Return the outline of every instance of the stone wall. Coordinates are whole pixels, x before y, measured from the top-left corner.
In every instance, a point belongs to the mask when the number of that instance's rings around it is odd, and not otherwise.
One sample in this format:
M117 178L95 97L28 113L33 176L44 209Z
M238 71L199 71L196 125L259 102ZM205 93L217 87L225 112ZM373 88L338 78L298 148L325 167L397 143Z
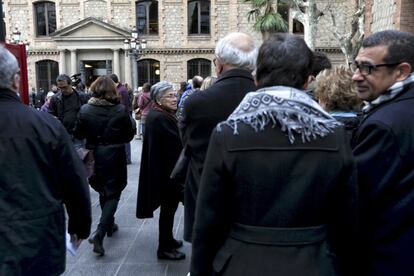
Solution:
M247 14L251 7L251 3L246 3L242 0L211 0L211 30L210 35L188 36L187 23L187 0L162 0L158 1L159 9L159 34L154 36L143 36L147 41L148 48L165 50L144 57L158 60L161 66L160 71L162 79L166 79L177 83L187 79L187 61L196 58L213 59L213 50L218 40L230 32L239 31L251 34L260 46L262 33L253 31L253 22L248 21ZM129 29L135 25L135 1L125 0L55 0L57 25L58 30L73 24L88 17L94 17L124 29ZM34 32L33 0L4 0L7 33L11 34L13 26L17 26L21 30L23 39L29 39L31 51L28 59L30 88L35 85L35 62L44 59L50 59L59 62L58 50L55 41L49 38L42 37L36 38ZM326 13L321 19L316 47L334 48L338 45L329 29L331 23L329 17ZM349 0L318 0L318 7L323 9L329 1L334 3L338 23L344 31L349 18L350 9ZM336 61L341 59L336 51L333 57ZM70 65L69 55L66 59L66 66ZM212 66L212 74L214 74L214 66ZM412 24L407 21L406 25Z

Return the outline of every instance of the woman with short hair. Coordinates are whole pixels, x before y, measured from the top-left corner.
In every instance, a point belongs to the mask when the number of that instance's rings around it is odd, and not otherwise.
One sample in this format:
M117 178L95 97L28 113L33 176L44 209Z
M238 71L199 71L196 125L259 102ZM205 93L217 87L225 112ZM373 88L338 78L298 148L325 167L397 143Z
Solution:
M118 230L118 226L114 221L114 215L116 211L121 194L127 183L127 174L126 153L124 149L124 144L132 140L135 132L135 128L131 118L126 109L120 102L120 97L117 92L115 84L109 77L103 76L94 81L90 87L92 95L87 104L83 105L79 112L74 134L77 139L86 139L86 149L93 150L94 160L94 172L89 179L89 183L93 189L99 193L99 200L102 213L97 229L88 241L94 245L93 251L102 256L106 253L103 246L103 240L106 234L109 238L114 232Z
M175 112L177 108L177 95L173 89L173 85L169 82L165 81L161 81L152 86L150 95L153 103L149 112L146 118L146 129L144 133L140 170L136 216L139 218L152 218L154 210L160 207L159 228L159 242L157 254L159 259L180 260L185 258L185 254L176 249L183 245L182 241L174 240L172 231L175 213L182 195L179 183L169 177L182 149L182 145L180 140Z

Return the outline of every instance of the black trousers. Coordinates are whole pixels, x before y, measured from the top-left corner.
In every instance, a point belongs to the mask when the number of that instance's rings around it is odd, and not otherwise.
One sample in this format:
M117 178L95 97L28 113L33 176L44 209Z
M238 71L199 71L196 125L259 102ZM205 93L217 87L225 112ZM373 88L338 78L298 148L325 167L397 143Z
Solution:
M162 200L160 209L159 224L159 245L158 250L163 251L169 251L173 249L173 231L174 219L175 213L177 209L179 201L179 197L174 193L167 193Z
M114 222L114 216L117 209L121 193L117 193L109 197L107 197L102 194L100 194L99 199L100 205L102 212L98 226L98 230L108 231L112 226Z

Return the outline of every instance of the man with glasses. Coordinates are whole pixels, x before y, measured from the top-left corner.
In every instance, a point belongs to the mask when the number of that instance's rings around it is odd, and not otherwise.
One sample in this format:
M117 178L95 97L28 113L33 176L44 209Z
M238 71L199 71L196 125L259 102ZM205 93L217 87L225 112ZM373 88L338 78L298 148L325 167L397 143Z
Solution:
M73 130L76 122L77 116L81 106L86 103L88 99L87 95L83 92L77 91L72 87L72 81L70 77L65 74L61 74L56 79L58 91L51 99L49 107L49 113L53 115L60 120L70 135L72 136ZM80 141L74 141L77 145Z
M394 30L389 30L376 33L365 39L357 57L350 67L354 72L353 79L357 89L358 96L365 101L361 122L353 137L353 151L357 162L361 201L361 237L362 275L410 275L414 270L414 264L412 254L414 246L414 75L414 35Z

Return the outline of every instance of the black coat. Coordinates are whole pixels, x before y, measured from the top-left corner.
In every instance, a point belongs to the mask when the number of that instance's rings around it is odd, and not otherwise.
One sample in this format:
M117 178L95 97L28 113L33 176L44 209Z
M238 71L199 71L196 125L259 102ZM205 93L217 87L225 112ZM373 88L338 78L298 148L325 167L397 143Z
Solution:
M159 207L164 197L180 197L180 185L174 181L170 179L170 175L174 167L182 148L176 120L163 112L151 109L147 115L144 135L143 140L138 191L136 218L149 218L153 217L153 211Z
M363 237L362 241L364 246L363 257L366 275L411 275L414 270L413 254L414 242L414 121L414 83L396 98L375 108L363 118L353 140L354 146L354 153L357 163L361 196Z
M192 229L194 221L195 206L202 170L207 149L212 129L221 121L225 120L229 116L242 100L246 93L256 90L252 77L250 72L240 69L232 69L221 76L209 89L195 93L186 100L184 107L184 116L180 128L183 144L190 158L190 162L185 184L185 195L184 199L185 205L185 213L184 240L191 242Z
M77 139L86 139L86 148L93 150L95 161L95 173L89 180L92 187L99 192L103 192L105 196L109 197L112 195L120 193L125 187L127 183L127 171L126 156L124 144L132 140L135 132L132 119L122 104L110 105L97 105L88 103L82 107L78 114L78 118L75 129L74 134Z
M62 92L58 92L51 98L50 103L48 108L48 112L59 119L65 127L69 134L72 134L77 118L77 114L82 106L88 101L88 95L83 92L79 92L72 88L73 92L70 97L62 95Z
M335 260L328 250L337 254L336 264L346 265L349 269L354 267L349 262L354 243L357 223L357 188L355 164L345 131L341 128L337 128L334 133L304 144L298 135L295 143L291 145L286 134L277 127L268 127L263 131L255 132L250 126L240 123L238 127L239 135L234 135L231 127L223 126L221 132L215 130L212 135L205 161L197 203L196 214L193 236L191 271L191 276L209 275L214 267L215 272L225 275L336 275ZM290 243L280 246L268 244L264 245L242 242L229 236L230 231L236 223L257 227L284 228L289 231L293 228L326 225L328 242L303 245L297 245ZM247 239L256 240L248 234Z
M64 203L69 216L68 227L68 232L84 239L89 236L91 223L91 211L89 190L83 166L73 147L71 140L61 123L51 115L36 110L22 104L15 92L1 89L0 94L0 189L0 275L57 275L63 273L65 266L66 247L65 242L65 222Z

